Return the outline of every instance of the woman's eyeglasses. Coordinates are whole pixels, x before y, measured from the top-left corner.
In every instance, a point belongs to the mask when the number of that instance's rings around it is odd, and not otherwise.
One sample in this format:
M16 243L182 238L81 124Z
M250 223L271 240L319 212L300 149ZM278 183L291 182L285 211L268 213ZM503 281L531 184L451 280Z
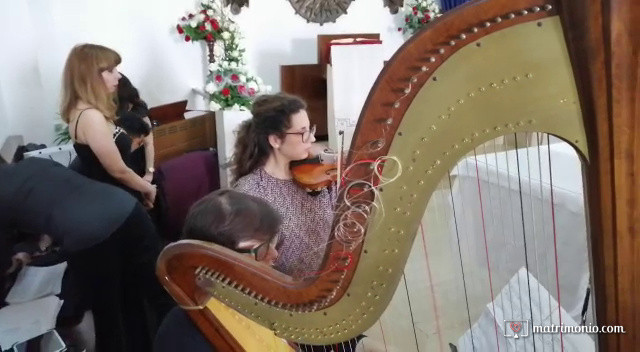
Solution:
M316 125L313 125L309 130L301 132L285 132L285 134L290 135L301 135L302 141L304 143L308 143L310 140L311 136L315 134L316 130Z
M253 255L257 261L264 261L267 256L269 252L270 247L275 245L276 237L274 235L271 239L251 249L235 249L239 253L249 253Z

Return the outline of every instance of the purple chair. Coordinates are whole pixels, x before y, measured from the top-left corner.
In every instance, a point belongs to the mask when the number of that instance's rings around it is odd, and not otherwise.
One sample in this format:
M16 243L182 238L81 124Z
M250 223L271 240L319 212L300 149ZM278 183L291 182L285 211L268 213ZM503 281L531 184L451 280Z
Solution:
M217 154L215 151L196 151L188 153L165 162L158 167L154 176L158 187L158 198L156 213L156 220L162 237L167 240L174 241L179 239L186 216L191 206L197 201L211 192L220 188Z

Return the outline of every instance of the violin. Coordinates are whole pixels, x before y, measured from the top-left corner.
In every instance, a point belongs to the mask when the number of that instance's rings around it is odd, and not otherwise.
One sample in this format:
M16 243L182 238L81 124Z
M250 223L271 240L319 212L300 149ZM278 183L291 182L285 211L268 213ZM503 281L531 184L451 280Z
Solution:
M338 161L337 154L328 149L317 155L306 159L290 162L290 168L294 182L308 193L312 195L317 195L324 189L328 188L337 180L338 174Z

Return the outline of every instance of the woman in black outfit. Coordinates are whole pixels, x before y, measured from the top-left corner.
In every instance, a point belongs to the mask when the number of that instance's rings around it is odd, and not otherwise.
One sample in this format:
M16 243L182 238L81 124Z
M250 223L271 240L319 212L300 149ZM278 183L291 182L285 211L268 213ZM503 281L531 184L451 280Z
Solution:
M147 304L157 316L158 321L171 309L173 303L155 277L155 262L160 249L155 229L142 205L127 193L113 186L90 180L53 161L37 158L29 158L16 164L0 165L0 242L7 233L18 230L34 233L46 233L61 245L63 253L68 257L69 269L79 278L87 292L94 318L97 351L150 351L150 342L147 336L132 334L126 318L130 313L122 307L122 294L129 289L140 293L141 300L137 304L141 306Z
M64 68L61 113L62 119L69 124L71 135L78 158L72 168L84 175L95 180L120 187L141 198L145 206L152 208L156 193L156 187L135 173L126 163L130 154L132 140L123 130L115 125L116 115L115 93L121 76L117 69L121 59L118 53L103 46L92 44L83 44L73 48L68 57Z

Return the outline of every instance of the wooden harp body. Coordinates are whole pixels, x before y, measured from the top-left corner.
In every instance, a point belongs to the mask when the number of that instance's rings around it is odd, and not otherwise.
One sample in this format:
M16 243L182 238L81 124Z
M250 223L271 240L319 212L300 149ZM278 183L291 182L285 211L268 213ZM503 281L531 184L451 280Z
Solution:
M597 335L597 343L602 351L632 351L640 335L633 331L640 317L640 306L635 303L635 296L640 293L640 276L635 264L640 245L637 240L640 192L635 176L640 170L640 74L638 68L640 48L640 2L597 0L583 1L494 0L472 1L442 16L403 45L386 65L372 89L361 114L344 173L346 183L337 206L333 240L327 248L324 269L318 275L294 280L222 248L193 241L174 243L164 250L158 262L158 277L182 307L200 307L204 291L287 340L312 344L328 344L348 340L375 325L391 301L400 283L407 284L403 272L423 220L427 204L444 181L452 185L451 173L464 158L477 156L478 148L506 135L513 135L516 142L514 150L543 145L550 134L573 148L583 164L586 236L596 324L624 326L626 334ZM219 350L242 350L241 344L205 309L191 309L188 313ZM468 298L474 291L486 291L486 304L491 304L505 282L497 283L488 275L481 287L461 280L460 287ZM496 261L514 248L486 248L488 268ZM556 233L547 251L556 259L563 255L554 251L562 234ZM560 307L560 289L552 285L546 288ZM496 351L500 345L505 327L495 327ZM492 216L483 206L479 210L486 228ZM525 225L520 226L525 242L534 240ZM466 311L470 330L479 316ZM552 198L550 225L555 230ZM444 351L450 338L436 345ZM523 265L529 273L534 271L526 261ZM552 263L550 270L563 270Z

